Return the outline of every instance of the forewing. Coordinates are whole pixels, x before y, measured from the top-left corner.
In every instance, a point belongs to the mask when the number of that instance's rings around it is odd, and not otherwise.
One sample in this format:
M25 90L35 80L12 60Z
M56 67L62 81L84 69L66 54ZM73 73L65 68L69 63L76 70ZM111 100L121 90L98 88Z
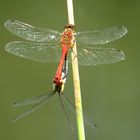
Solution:
M107 64L114 63L125 59L125 54L120 50L113 48L101 48L99 47L95 48L97 47L92 48L94 47L84 48L86 49L78 47L77 47L78 49L78 53L77 58L78 56L78 61L79 65L92 65ZM69 60L71 60L70 58Z
M17 116L17 117L12 120L12 122L14 122L18 120L23 118L24 117L25 117L39 108L46 103L47 103L50 98L53 97L54 93L52 92L53 93L49 93L48 96L39 102L37 103L30 109Z
M76 33L76 40L78 45L78 43L81 44L79 43L88 44L105 44L118 39L125 35L127 32L127 31L126 27L122 26L115 26L117 27L113 27L99 30L91 31L80 32ZM86 45L85 46L86 48Z
M41 102L45 99L49 99L53 94L53 92L50 92L50 94L46 93L42 95L37 96L25 99L24 100L13 103L13 105L11 106L16 107L20 107L28 105L40 103Z
M30 25L16 20L9 20L7 21L6 21L4 25L6 28L7 29L14 34L24 39L31 41L41 42L45 42L58 43L60 41L60 37L61 33L50 29L45 29L33 26Z
M6 43L5 50L8 52L15 55L26 58L36 61L47 63L59 62L60 57L61 53L61 48L59 46L51 45L43 43L36 43L26 42L18 41L15 41L11 42L7 44Z

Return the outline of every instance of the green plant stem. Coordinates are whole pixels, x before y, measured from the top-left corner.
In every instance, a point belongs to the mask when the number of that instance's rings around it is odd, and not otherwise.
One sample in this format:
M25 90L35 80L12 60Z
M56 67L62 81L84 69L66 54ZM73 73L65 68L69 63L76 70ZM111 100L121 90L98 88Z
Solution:
M79 140L85 140L84 122L83 119L82 105L81 94L80 83L79 70L78 65L78 61L77 57L74 57L78 55L77 54L76 42L73 48L73 52L71 53L72 61L73 78L74 88L75 101L76 109L76 116L77 122L78 136ZM73 5L73 1L71 0L67 0L68 17L69 24L73 24L74 26L74 18Z

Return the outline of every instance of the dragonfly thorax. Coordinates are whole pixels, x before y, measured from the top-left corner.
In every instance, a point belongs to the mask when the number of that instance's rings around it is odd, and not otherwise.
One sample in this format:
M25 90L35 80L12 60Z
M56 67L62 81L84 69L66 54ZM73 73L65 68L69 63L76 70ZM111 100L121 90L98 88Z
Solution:
M62 33L61 42L61 46L64 47L62 46L67 46L69 48L73 47L74 45L75 40L74 33L73 29L69 28L65 28L64 32Z

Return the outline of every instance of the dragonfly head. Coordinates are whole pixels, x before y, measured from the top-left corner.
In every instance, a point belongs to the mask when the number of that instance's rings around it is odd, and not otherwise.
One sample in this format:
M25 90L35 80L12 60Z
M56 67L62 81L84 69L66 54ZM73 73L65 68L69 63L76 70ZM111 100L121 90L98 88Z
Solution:
M59 93L63 93L64 88L64 84L62 83L63 84L58 84L58 85L54 83L53 85L53 89L54 91Z
M65 30L69 29L74 30L75 29L75 25L69 24L67 25L65 25L64 29L67 29Z

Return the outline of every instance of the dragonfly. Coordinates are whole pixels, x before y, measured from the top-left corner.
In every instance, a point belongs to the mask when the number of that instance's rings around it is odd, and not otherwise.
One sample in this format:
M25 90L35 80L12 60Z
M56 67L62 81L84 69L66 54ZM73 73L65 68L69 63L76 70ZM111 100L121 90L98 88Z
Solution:
M53 89L49 94L31 98L20 102L15 103L14 106L22 106L30 104L35 104L32 109L18 116L15 121L29 114L38 108L43 104L47 102L55 93L59 93L61 95L65 95L60 93L63 93L65 81L67 76L67 71L68 69L66 65L67 63L72 61L68 52L69 52L77 42L78 54L76 57L78 57L78 61L79 65L92 65L105 64L114 63L125 59L125 54L120 50L114 48L98 47L94 47L94 45L105 44L111 42L120 38L127 33L127 29L123 26L119 26L93 31L75 32L75 26L70 24L65 26L63 33L49 29L45 29L38 27L33 26L16 20L7 20L4 25L9 31L18 36L28 41L13 41L5 45L5 50L12 54L22 57L37 61L48 63L59 62L58 68L55 76L53 81L53 85L54 85ZM88 124L92 124L88 119L84 119ZM72 105L68 99L64 96L66 101L68 101ZM66 60L68 56L68 61ZM96 125L91 125L94 126Z
M13 107L20 107L29 105L33 105L32 108L31 108L28 110L19 115L15 118L14 118L12 122L14 122L28 115L36 110L46 103L53 97L55 97L53 96L57 94L59 95L59 99L63 110L67 118L67 120L68 120L73 133L74 133L74 130L72 125L71 120L66 110L63 102L62 99L63 97L63 99L66 103L68 107L74 114L76 113L75 110L76 108L73 102L70 101L68 97L64 94L64 86L66 82L66 80L68 73L68 64L67 55L65 55L64 63L63 65L61 78L61 82L62 83L58 84L54 82L53 85L53 90L48 93L46 93L42 95L29 98L26 99L18 102L15 102L13 105ZM93 129L97 130L97 126L84 115L84 122ZM79 109L76 110L80 111Z

